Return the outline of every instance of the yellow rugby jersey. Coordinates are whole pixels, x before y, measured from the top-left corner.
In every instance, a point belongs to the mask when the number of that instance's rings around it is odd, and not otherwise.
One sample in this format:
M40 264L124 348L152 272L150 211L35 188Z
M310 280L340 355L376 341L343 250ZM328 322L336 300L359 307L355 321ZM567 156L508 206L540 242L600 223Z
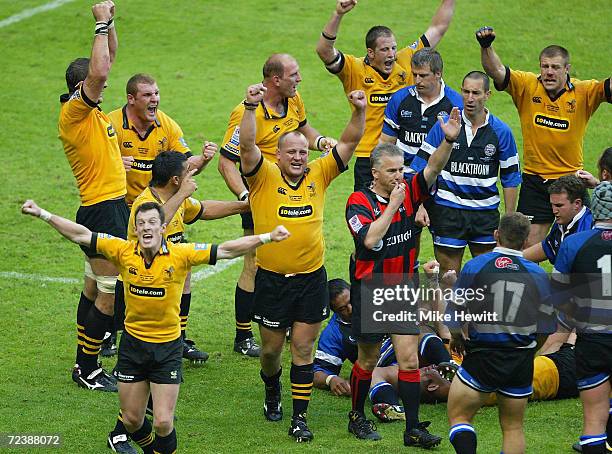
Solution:
M366 57L358 58L352 55L341 54L341 69L336 74L342 82L344 90L347 95L354 90L364 90L368 105L366 111L366 121L364 134L355 151L355 157L369 158L371 152L379 141L384 119L384 111L388 101L395 92L402 88L414 84L411 69L411 62L413 54L420 49L430 46L424 34L420 39L411 45L398 51L396 63L390 75L385 77L369 64Z
M612 102L609 78L604 81L569 79L561 95L555 99L551 99L540 81L539 76L533 73L506 69L506 79L501 87L495 87L506 91L511 95L519 114L523 139L523 168L525 173L538 175L545 179L555 179L561 176L574 173L583 167L583 140L589 119L603 101Z
M96 103L87 98L81 87L70 96L64 95L60 96L61 106L58 125L59 137L63 144L65 153L77 182L82 206L88 206L105 201L121 197L126 194L126 173L123 167L119 148L116 133L107 115L103 113Z
M148 266L142 256L137 242L118 239L107 234L96 233L92 234L92 247L118 266L124 285L124 294L126 306L125 315L125 329L133 336L143 341L158 343L171 341L180 337L180 301L186 277L193 266L204 264L215 265L217 255L217 245L204 243L189 243L175 244L164 241L158 254Z
M323 265L325 245L322 229L325 198L325 191L333 179L346 169L335 148L330 153L309 163L308 171L295 187L289 184L283 177L278 166L263 157L255 169L245 176L250 189L250 203L254 221L254 229L256 234L269 232L282 223L292 235L282 243L270 243L259 247L256 251L257 265L264 269L281 274L308 273L316 270Z
M184 237L185 224L191 224L197 221L200 217L203 211L203 207L200 201L194 198L190 197L185 199L171 220L166 220L167 225L164 234L166 240L173 243L179 243L183 241ZM135 213L137 208L141 205L147 202L155 202L161 205L165 204L167 200L163 200L154 189L147 187L136 199L131 208L130 216L128 226L128 240L137 240L135 228Z
M135 199L148 185L150 181L153 162L157 155L164 151L172 150L191 155L191 151L184 138L182 129L176 122L162 111L157 110L156 120L150 126L142 138L129 121L126 110L126 106L110 113L109 117L117 134L121 155L134 157L131 170L126 174L127 182L127 192L126 201L130 207Z
M284 115L280 116L261 102L255 111L256 123L256 144L266 159L276 162L276 154L279 137L288 132L293 131L307 124L305 108L301 96L298 92L295 97L285 99ZM240 162L240 146L239 141L240 125L244 111L244 106L241 102L235 107L230 116L228 127L222 140L221 153L227 158L235 162Z

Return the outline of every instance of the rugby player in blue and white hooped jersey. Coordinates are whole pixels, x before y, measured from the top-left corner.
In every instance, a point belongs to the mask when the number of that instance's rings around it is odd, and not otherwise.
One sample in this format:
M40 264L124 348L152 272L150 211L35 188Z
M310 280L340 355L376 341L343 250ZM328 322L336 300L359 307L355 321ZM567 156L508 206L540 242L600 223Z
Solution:
M453 295L447 309L448 324L453 336L451 348L465 351L464 359L452 383L448 398L449 438L457 453L476 453L476 433L472 424L473 418L491 392L497 392L500 424L503 434L503 452L526 452L523 430L523 417L528 398L533 390L533 362L538 340L536 333L554 331L553 307L549 304L550 286L547 274L542 268L522 257L522 250L526 244L530 229L530 221L521 212L503 215L494 236L498 245L493 251L474 258L466 263L455 284Z
M521 178L517 147L510 128L486 109L485 104L490 95L489 78L483 72L473 71L464 76L461 92L464 104L462 128L449 160L437 181L438 188L429 215L434 243L434 252L442 274L448 270L460 270L465 245L469 245L473 257L489 251L495 246L493 231L497 228L499 220L498 208L500 200L497 184L498 174L502 183L506 213L514 212ZM437 124L432 129L411 164L412 170L419 172L425 167L430 155L445 138Z
M573 297L572 304L565 303L559 308L572 313L566 317L577 330L576 351L576 367L577 383L583 405L584 417L583 435L579 438L583 453L606 453L606 441L612 445L612 426L609 397L612 389L610 381L612 374L612 183L607 181L599 184L593 192L591 206L595 223L593 230L575 233L563 242L557 256L552 276L555 288L566 292ZM555 296L555 302L561 300Z

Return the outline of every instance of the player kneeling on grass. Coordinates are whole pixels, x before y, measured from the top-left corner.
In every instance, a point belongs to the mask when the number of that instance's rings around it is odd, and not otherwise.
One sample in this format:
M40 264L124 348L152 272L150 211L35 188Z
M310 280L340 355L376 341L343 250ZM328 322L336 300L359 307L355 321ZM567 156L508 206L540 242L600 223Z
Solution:
M176 451L177 443L173 420L182 374L182 361L183 347L180 332L180 299L185 280L192 267L201 264L214 265L217 260L238 257L265 243L285 240L291 234L282 226L278 226L270 233L248 236L220 244L194 243L173 244L164 240L165 218L162 206L153 202L142 204L135 212L137 241L127 241L102 233L91 232L88 228L40 209L35 202L27 200L22 207L22 212L43 219L70 241L97 251L118 266L125 285L126 314L125 331L121 339L115 373L119 383L119 396L124 423L132 439L147 453L172 453ZM155 434L144 414L150 392L153 397Z
M453 337L451 347L467 353L452 382L448 398L449 438L456 452L464 454L476 453L477 439L472 420L491 392L496 392L503 438L503 453L520 453L525 451L523 419L528 397L532 394L533 364L536 347L536 334L542 328L552 332L552 307L548 301L550 294L550 285L545 271L521 256L528 238L531 223L521 212L503 215L494 234L497 244L493 251L479 256L466 263L454 287L454 296L446 312L451 316L448 325ZM467 341L462 337L462 328L467 330ZM548 322L546 326L539 326L539 320Z

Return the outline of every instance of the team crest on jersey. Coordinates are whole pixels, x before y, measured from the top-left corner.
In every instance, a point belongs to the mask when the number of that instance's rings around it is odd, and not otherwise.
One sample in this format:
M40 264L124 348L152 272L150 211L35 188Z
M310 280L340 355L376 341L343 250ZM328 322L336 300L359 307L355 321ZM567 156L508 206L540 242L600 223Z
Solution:
M403 71L398 75L400 85L404 85L406 82L406 73L407 72Z
M487 157L491 157L495 154L496 150L496 149L495 145L491 144L487 144L484 148L484 152Z
M275 125L272 129L272 130L274 133L278 133L280 131L280 127L277 125Z
M361 229L363 225L356 214L349 219L349 224L354 233L358 233Z
M173 277L175 270L173 266L171 266L167 269L163 270L163 274L164 280L169 281L171 281Z
M166 137L164 137L160 140L158 140L158 143L161 150L162 148L162 150L166 148L168 140Z
M510 269L518 269L518 265L514 263L512 259L508 257L502 256L504 257L498 257L495 261L495 267L499 269L509 268Z
M575 113L576 107L576 100L574 99L566 103L566 109L567 113Z
M315 182L311 182L311 183L307 185L307 189L309 192L310 197L312 197L316 196L316 187Z
M133 275L137 275L138 273L138 271L136 267L131 267L131 265L128 269L128 273Z
M112 124L110 124L107 128L107 133L108 137L113 137L117 134L116 133L114 129Z

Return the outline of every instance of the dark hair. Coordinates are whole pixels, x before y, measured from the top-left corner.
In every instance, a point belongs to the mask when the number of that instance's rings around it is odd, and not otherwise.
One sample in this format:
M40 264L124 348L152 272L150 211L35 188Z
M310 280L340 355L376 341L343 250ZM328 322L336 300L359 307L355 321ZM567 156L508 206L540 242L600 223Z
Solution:
M443 62L440 54L435 49L429 48L424 48L419 50L412 56L411 65L414 67L420 67L428 65L432 73L442 73L443 69Z
M488 76L488 75L481 71L469 71L471 72L467 73L463 79L462 85L465 80L469 78L472 79L478 79L482 80L483 84L483 87L485 91L489 91L490 89L490 80Z
M605 170L612 175L612 147L609 147L603 152L598 161L598 169L600 174L600 178L604 170Z
M132 76L128 81L126 87L126 93L135 96L138 92L138 84L154 84L157 82L150 74L139 73Z
M350 290L350 286L344 279L340 278L336 278L328 281L328 286L329 300L331 309L335 311L335 308L333 307L333 303L338 296L346 290Z
M373 168L380 163L383 156L387 156L394 157L399 156L403 157L404 153L397 145L389 143L383 143L377 145L373 150L370 155L370 167Z
M84 81L87 76L88 72L90 58L77 58L69 64L66 70L65 76L68 90L71 95L75 90L76 92L76 87L79 83Z
M560 177L551 184L548 190L549 194L558 194L567 193L568 201L573 202L580 198L584 202L587 196L587 189L583 182L579 177L572 175L567 175Z
M529 234L531 225L529 219L523 214L519 212L509 213L503 215L500 220L498 229L499 241L501 246L517 250L521 250Z
M568 50L561 46L557 45L552 45L545 47L540 53L539 58L540 62L543 57L551 58L558 56L562 57L566 66L569 63L570 57Z
M262 71L264 80L265 79L275 76L282 78L284 74L285 67L284 64L287 59L294 59L290 54L277 53L272 55L268 58L264 64Z
M385 26L378 25L371 28L367 33L365 39L365 44L367 49L376 49L376 40L380 37L389 37L394 35L391 29Z
M180 177L184 169L184 164L187 160L187 156L185 154L173 150L169 151L165 151L157 155L152 165L152 177L149 186L165 186L173 176L178 176Z
M147 211L156 210L159 215L161 224L164 224L165 220L165 215L163 209L161 205L155 202L145 202L137 207L134 216L134 221L136 225L137 218L139 213Z

